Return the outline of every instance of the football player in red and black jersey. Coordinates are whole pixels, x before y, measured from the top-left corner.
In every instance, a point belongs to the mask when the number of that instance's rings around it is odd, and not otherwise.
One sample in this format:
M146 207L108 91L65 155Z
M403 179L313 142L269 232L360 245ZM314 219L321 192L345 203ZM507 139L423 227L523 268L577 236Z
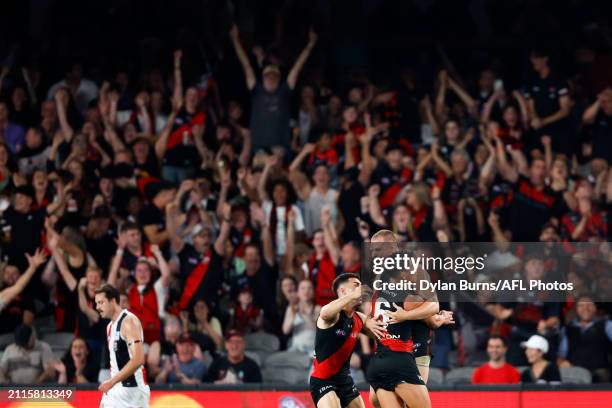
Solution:
M425 382L418 369L415 361L413 333L415 321L429 318L439 312L439 304L435 293L416 293L426 300L412 310L405 310L404 305L407 297L398 292L388 291L377 291L372 300L372 317L376 320L380 320L387 325L385 334L377 338L375 355L370 362L367 372L367 379L374 390L380 405L384 408L401 408L404 403L411 408L429 408L431 404ZM394 233L388 230L381 230L372 237L371 243L389 243L389 248L382 248L384 252L396 253L399 248L398 241ZM421 270L415 275L408 274L405 278L418 280L423 279L428 279L427 272Z
M382 325L354 310L362 303L362 293L361 282L357 274L345 273L338 276L333 283L333 289L338 298L323 307L317 320L314 368L310 378L310 389L313 400L318 408L334 408L338 407L365 408L364 402L351 377L349 364L351 355L357 343L359 333L365 330L376 336L382 335Z
M415 358L416 365L424 383L427 384L430 364L432 356L431 343L433 339L433 331L443 325L454 324L453 315L452 311L443 310L436 314L424 320L414 321L412 330L413 354ZM374 390L371 386L370 389L369 400L373 407L377 408L381 407Z

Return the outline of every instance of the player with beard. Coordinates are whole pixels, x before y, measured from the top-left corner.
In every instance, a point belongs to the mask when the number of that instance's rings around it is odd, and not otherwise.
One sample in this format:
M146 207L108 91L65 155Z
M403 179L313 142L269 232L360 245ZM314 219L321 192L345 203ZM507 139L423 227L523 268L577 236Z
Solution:
M121 308L119 304L120 298L119 292L112 285L106 284L95 291L95 301L97 310L103 319L110 319L107 328L107 341L109 350L111 378L103 382L97 389L104 393L100 404L100 408L137 408L149 407L150 390L147 384L144 366L145 358L143 343L143 329L139 320L133 313Z
M414 354L415 349L413 336L415 321L429 318L439 312L439 304L434 293L417 291L417 295L426 300L409 310L404 308L411 305L411 298L400 292L386 291L377 291L372 299L372 317L376 320L381 321L387 325L385 334L376 340L376 351L367 370L367 379L375 392L378 400L383 408L401 408L404 403L411 408L429 408L431 404L425 382L417 367ZM381 230L374 235L371 240L373 246L372 251L377 256L389 256L399 251L398 241L393 232L388 230ZM420 270L415 275L400 273L402 279L408 279L416 282L423 279L430 280L427 272Z

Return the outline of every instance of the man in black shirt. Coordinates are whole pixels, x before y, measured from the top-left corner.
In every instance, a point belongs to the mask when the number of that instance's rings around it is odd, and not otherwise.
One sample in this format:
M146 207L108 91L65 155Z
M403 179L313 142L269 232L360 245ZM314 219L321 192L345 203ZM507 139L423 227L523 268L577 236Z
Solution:
M121 268L128 270L130 274L133 278L138 259L144 256L151 256L150 251L147 251L143 242L142 234L137 224L132 222L126 221L121 227L119 232L118 243L119 248L124 249L121 266Z
M154 181L149 183L145 186L145 193L150 203L142 209L139 215L139 223L143 230L148 241L154 244L164 248L168 240L168 234L165 230L165 208L174 198L176 193L176 189L171 183ZM182 184L178 195L191 186L186 184L192 181L187 181Z
M602 159L606 160L608 164L612 163L612 143L609 142L612 140L612 89L607 88L598 95L594 103L589 106L583 113L582 119L585 124L590 125L592 137L592 159Z
M609 319L597 317L597 306L589 296L581 296L575 304L576 317L561 330L561 339L558 352L559 359L558 363L560 367L578 366L586 368L591 372L594 382L610 382L611 369L610 364L610 359L612 352L612 323Z
M212 232L209 227L201 224L196 225L193 230L193 244L186 243L177 235L178 202L175 201L166 207L167 221L166 228L172 249L178 256L180 263L180 275L183 291L174 306L178 311L185 310L191 310L196 301L202 299L206 300L213 310L216 308L223 277L223 268L222 257L225 251L224 245L229 236L230 225L229 220L230 207L227 203L223 210L223 219L218 237L211 248Z
M257 80L247 55L240 42L238 27L234 25L229 33L237 55L244 71L247 87L252 94L252 110L250 128L252 135L253 147L254 152L260 148L270 148L274 146L282 146L288 149L290 145L290 138L289 127L291 94L296 84L300 72L316 43L318 36L313 30L309 31L309 43L299 56L290 71L285 82L281 82L280 69L275 65L269 65L264 68L262 81Z
M547 53L542 51L533 51L529 57L536 75L526 87L525 94L528 104L530 120L530 126L540 135L551 135L554 151L565 154L571 159L573 152L572 134L568 130L568 120L566 119L570 112L571 102L566 81L560 79L552 73L549 63L549 57Z
M24 254L33 254L36 248L40 246L45 217L47 216L47 208L42 208L38 210L32 210L32 205L34 197L34 191L31 185L24 185L16 188L14 192L14 203L3 212L0 224L2 232L3 257L20 270L25 270L28 264Z
M510 227L512 232L512 240L516 242L537 242L543 227L553 217L558 216L564 212L566 205L561 195L553 190L545 184L546 164L542 158L533 159L527 170L523 170L523 174L507 161L506 155L502 144L497 138L496 147L498 168L503 178L514 184L509 210L511 217ZM512 153L515 160L522 162L526 161L520 152L514 150Z
M411 172L408 168L404 167L402 162L403 150L399 144L389 143L385 149L385 155L384 160L380 160L379 164L373 172L371 178L371 183L380 185L380 206L384 209L391 207L397 195L405 184L411 181Z
M237 277L231 283L232 298L236 298L240 291L246 287L252 288L253 292L253 302L255 306L261 308L264 312L265 321L274 329L278 329L279 319L276 301L276 286L269 283L277 280L278 271L274 266L273 258L264 257L263 261L259 247L255 244L250 244L246 246L244 255L245 265L245 269L244 274Z
M211 365L204 379L205 382L213 382L217 384L258 383L261 382L262 378L260 370L256 362L245 356L244 352L245 344L244 338L241 333L235 330L230 330L227 334L225 344L227 355L216 359Z

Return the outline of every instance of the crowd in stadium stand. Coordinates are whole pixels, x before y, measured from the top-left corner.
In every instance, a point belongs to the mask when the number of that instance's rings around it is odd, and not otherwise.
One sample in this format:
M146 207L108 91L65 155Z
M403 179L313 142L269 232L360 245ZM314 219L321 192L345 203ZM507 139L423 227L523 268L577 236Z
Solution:
M503 69L493 65L461 75L448 64L429 67L436 72L427 81L408 65L388 80L377 82L358 72L349 83L335 88L324 81L318 60L310 61L322 42L314 28L302 33L300 46L291 52L292 59L253 43L247 48L236 24L223 37L225 58L233 61L232 86L250 95L249 99L224 95L225 90L207 68L184 70L192 55L180 49L165 54L166 62L136 76L124 69L93 81L83 64L74 63L49 87L41 87L41 66L4 66L0 75L0 346L0 383L89 383L108 375L105 324L94 308L94 290L106 281L121 291L121 304L140 317L144 330L147 374L151 383L240 383L265 381L266 353L253 352L255 340L273 343L272 349L312 356L318 311L335 297L330 284L340 272L361 272L361 243L380 229L392 229L402 240L426 242L496 242L501 249L513 242L599 242L606 261L612 263L609 217L612 189L612 94L610 76L597 77L594 69L597 53L585 46L575 54L581 72L569 78L557 69L548 48L525 48L529 72L521 80L503 83ZM585 367L593 381L609 382L612 369L612 328L610 304L596 304L588 289L611 290L610 283L578 272L590 268L575 258L571 275L582 295L563 302L496 303L484 298L452 305L457 323L435 331L431 367L447 372L458 366L480 367L467 380L480 383L556 382L565 367ZM499 267L536 274L556 268L550 253L519 254L506 248ZM363 335L350 365L353 373L366 369L374 344Z

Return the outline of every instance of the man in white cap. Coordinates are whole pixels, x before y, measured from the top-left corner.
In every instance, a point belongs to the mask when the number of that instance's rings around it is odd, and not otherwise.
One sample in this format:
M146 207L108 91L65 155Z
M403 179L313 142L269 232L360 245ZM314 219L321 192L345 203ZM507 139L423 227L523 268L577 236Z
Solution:
M561 382L560 372L557 366L554 362L550 362L545 359L545 355L549 349L548 341L543 336L537 335L533 335L525 342L521 343L521 347L525 348L525 353L530 367L521 374L521 382L532 383L557 383Z

